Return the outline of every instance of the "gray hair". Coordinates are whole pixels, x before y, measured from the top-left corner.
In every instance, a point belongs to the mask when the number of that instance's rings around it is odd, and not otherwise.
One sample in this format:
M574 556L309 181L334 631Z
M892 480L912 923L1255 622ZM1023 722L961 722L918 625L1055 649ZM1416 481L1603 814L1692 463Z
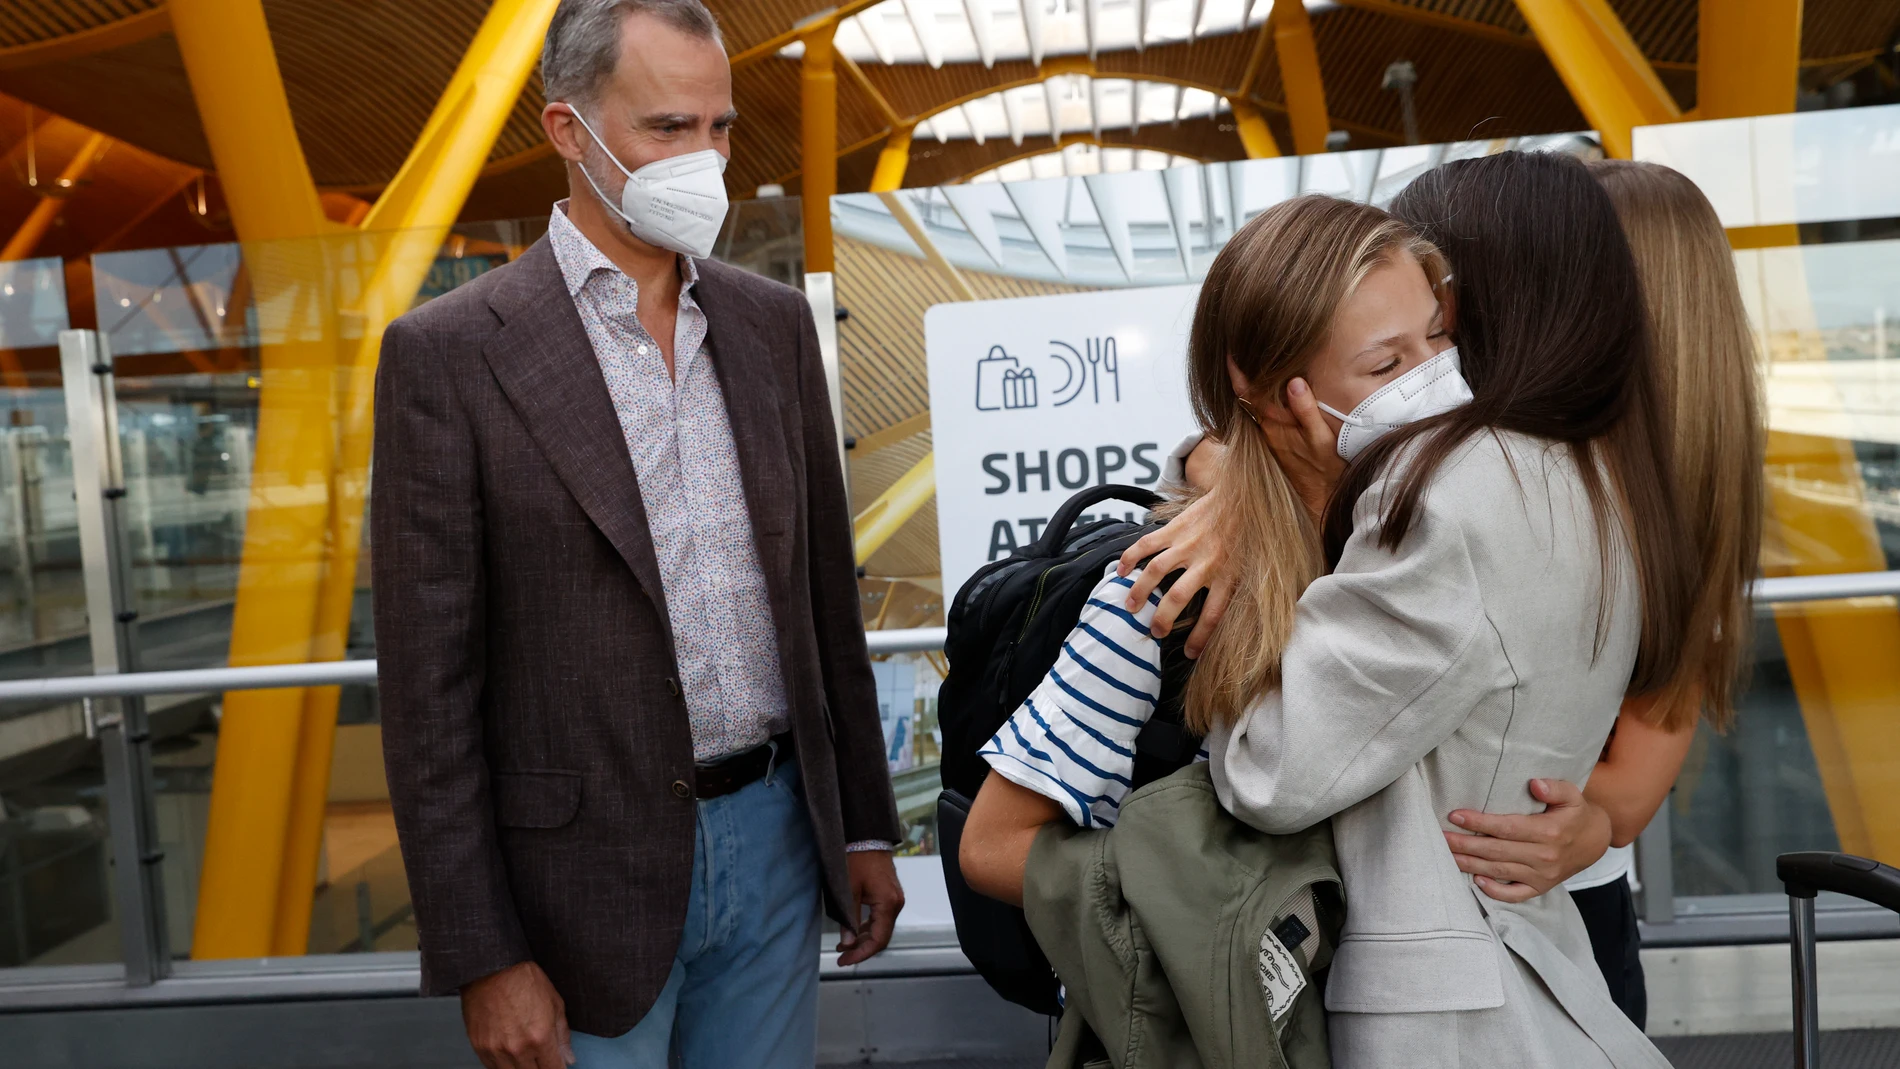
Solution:
M591 102L617 66L620 50L620 30L625 19L635 14L647 14L686 34L724 44L716 18L701 0L560 0L546 34L541 64L545 100Z

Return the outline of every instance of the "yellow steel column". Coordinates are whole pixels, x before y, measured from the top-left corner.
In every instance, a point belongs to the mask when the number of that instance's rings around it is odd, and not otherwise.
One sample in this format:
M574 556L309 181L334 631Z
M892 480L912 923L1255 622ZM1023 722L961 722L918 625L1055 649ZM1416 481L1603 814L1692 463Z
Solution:
M1249 101L1236 97L1230 97L1229 102L1236 126L1236 132L1249 159L1277 157L1282 154L1272 133L1259 109Z
M344 350L350 354L344 391L328 534L331 556L318 593L311 660L335 660L344 657L353 607L373 432L372 412L375 371L385 326L410 307L538 58L540 43L558 0L499 0L492 6L405 163L362 222L377 263L353 317L361 323L362 337ZM336 728L338 688L326 687L306 691L272 946L273 955L305 953Z
M1579 107L1597 131L1609 156L1630 158L1632 128L1680 120L1681 112L1606 0L1517 0L1518 8Z
M28 258L65 207L67 195L85 175L104 152L109 140L104 134L95 132L90 136L57 179L52 192L45 193L0 252L0 262Z
M1275 0L1270 16L1282 84L1284 88L1296 154L1324 153L1330 128L1312 22L1302 0Z
M934 455L928 452L853 520L856 562L862 565L928 503L933 500L935 494Z
M319 237L332 229L325 218L298 141L260 0L171 0L171 24L255 288L257 307L274 317L315 303L317 340L306 340L308 331L284 329L279 340L263 345L257 437L230 652L232 665L303 661L308 657L329 507L329 486L334 458L333 387L335 351ZM303 700L298 690L230 692L224 701L199 894L193 953L198 958L262 956L271 948Z
M801 201L806 272L832 272L834 261L829 202L837 187L837 94L833 39L837 22L829 18L802 34L805 50L801 64Z
M869 187L870 192L887 192L901 188L909 160L914 127L910 125L900 125L893 128L879 156Z
M1697 61L1697 118L1714 119L1785 113L1793 109L1799 74L1803 0L1701 0L1699 7L1699 41Z

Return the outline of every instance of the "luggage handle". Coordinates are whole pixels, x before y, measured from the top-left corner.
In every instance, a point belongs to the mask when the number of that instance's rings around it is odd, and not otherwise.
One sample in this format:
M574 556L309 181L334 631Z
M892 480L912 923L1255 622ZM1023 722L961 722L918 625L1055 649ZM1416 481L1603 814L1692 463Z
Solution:
M1060 548L1074 523L1084 511L1106 500L1120 500L1134 504L1144 509L1153 509L1165 500L1157 493L1140 487L1124 484L1102 484L1080 492L1068 499L1056 512L1041 535L1025 552L1026 557L1052 557Z
M1776 873L1791 898L1811 898L1822 891L1846 894L1900 913L1900 871L1870 859L1844 853L1819 851L1805 851L1780 855L1776 862Z
M1840 852L1808 851L1779 855L1775 869L1790 900L1790 935L1795 1061L1797 1069L1819 1069L1819 1018L1816 949L1815 896L1822 891L1845 894L1900 912L1900 871L1870 859Z

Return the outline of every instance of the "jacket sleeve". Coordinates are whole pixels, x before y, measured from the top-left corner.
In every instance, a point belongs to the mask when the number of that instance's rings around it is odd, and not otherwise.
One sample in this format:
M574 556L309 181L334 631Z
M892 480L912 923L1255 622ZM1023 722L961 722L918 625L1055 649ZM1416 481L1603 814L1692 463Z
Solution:
M451 993L470 982L530 957L499 852L479 703L485 667L482 507L474 438L437 338L410 322L398 320L385 332L377 380L371 513L378 675L387 776L419 934L424 995Z
M838 444L815 324L809 303L801 297L794 302L798 311L800 405L804 422L809 579L824 698L830 712L846 843L873 841L896 843L903 839L886 758L882 727L864 633L849 503L838 458Z
M1404 542L1393 552L1379 547L1378 502L1387 484L1376 480L1355 506L1355 529L1334 572L1315 581L1299 600L1293 634L1283 655L1281 686L1254 702L1234 724L1209 736L1213 780L1223 805L1242 821L1269 833L1289 833L1305 829L1365 799L1393 782L1458 729L1483 695L1500 684L1501 650L1485 613L1469 541L1459 519L1435 504L1429 487Z

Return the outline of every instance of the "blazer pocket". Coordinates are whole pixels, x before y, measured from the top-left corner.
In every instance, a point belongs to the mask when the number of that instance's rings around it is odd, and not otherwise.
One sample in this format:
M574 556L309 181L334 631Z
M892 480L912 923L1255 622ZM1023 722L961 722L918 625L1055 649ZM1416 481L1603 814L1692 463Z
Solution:
M492 777L498 825L503 827L549 829L565 826L577 816L581 798L581 776L576 772L548 770L495 773Z
M1443 931L1439 932L1345 936L1336 949L1325 991L1325 1008L1331 1012L1384 1013L1440 1012L1497 1008L1505 1003L1501 969L1502 952L1492 936L1474 932Z

